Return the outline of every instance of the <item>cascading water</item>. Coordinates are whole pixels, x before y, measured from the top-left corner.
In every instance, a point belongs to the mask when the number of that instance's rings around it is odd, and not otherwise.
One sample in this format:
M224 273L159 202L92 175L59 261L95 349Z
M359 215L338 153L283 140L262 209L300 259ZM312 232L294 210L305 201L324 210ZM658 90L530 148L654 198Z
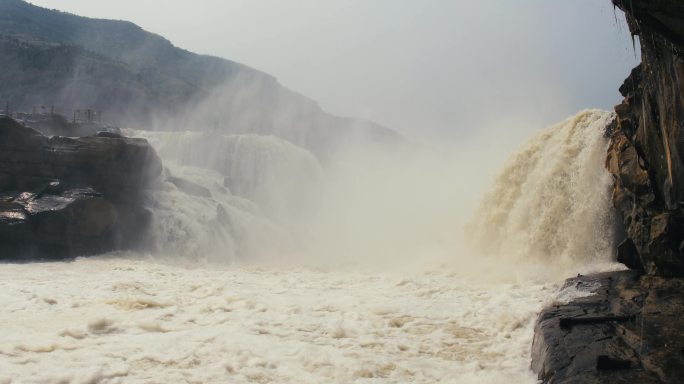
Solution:
M295 251L295 231L307 216L309 207L322 180L322 170L315 157L307 151L275 137L251 135L225 135L190 132L158 132L126 130L127 135L147 138L162 157L166 166L165 178L151 194L152 209L155 213L153 232L158 251L165 254L172 254L192 260L230 261L256 259L277 255L282 257ZM186 192L169 181L173 179L191 183L205 189L200 195Z
M170 182L160 182L158 187L152 191L150 207L154 213L152 228L153 253L157 258L183 260L190 262L204 261L219 262L233 262L239 260L257 260L277 252L287 253L294 248L294 241L289 230L268 217L259 206L248 199L233 195L222 184L224 177L215 171L169 163L166 172L174 177L205 187L210 195L194 195L184 192Z
M166 162L171 162L183 166L190 166L214 170L224 177L219 183L228 189L232 194L253 200L270 216L285 222L290 222L303 215L306 209L305 204L315 197L316 190L321 181L323 171L315 156L308 151L275 136L261 136L252 134L238 135L226 135L190 132L157 132L128 130L129 134L147 138Z
M468 225L466 236L478 249L470 252L441 237L458 238L461 221L457 213L472 205L473 164L487 162L453 150L465 159L442 158L358 156L358 152L322 167L311 153L281 139L266 136L126 131L128 135L147 137L165 161L165 175L148 199L154 215L155 248L152 260L138 253L118 253L66 263L6 265L0 267L0 298L5 310L0 313L0 383L20 382L119 383L169 382L294 383L406 382L425 383L537 383L529 368L529 352L535 315L554 296L560 276L575 274L579 265L609 260L614 237L609 194L610 178L603 166L606 143L603 132L613 114L599 111L585 111L539 134L510 160ZM289 257L302 251L321 258L360 253L351 266L315 268ZM537 263L536 276L519 279L486 279L486 274L512 275ZM466 264L486 262L486 270L468 268ZM365 265L371 258L380 261L380 269ZM565 292L556 300L566 300L579 292ZM277 256L280 265L259 262ZM446 258L430 259L433 252L445 253ZM559 265L559 274L550 271Z
M470 239L481 252L517 262L543 263L570 273L579 266L610 261L615 243L615 220L610 197L612 179L603 166L605 159L608 141L604 134L607 125L614 117L614 113L596 110L586 110L540 133L515 155L496 179L493 188L486 196L467 229Z

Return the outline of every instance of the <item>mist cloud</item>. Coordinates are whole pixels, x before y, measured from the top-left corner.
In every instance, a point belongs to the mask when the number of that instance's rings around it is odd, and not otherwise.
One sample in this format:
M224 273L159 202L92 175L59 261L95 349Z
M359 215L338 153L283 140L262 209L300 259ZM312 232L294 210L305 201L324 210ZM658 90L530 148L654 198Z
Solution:
M581 0L570 2L551 2L542 0L506 1L426 1L414 2L342 0L320 1L239 0L233 1L206 0L197 2L166 1L162 10L158 1L35 0L34 4L94 17L130 20L169 39L176 45L196 52L215 55L238 61L273 74L286 86L318 101L326 111L336 114L366 118L398 130L410 137L426 140L447 138L460 141L477 132L498 130L503 123L522 133L513 148L532 132L587 107L609 108L621 99L616 90L637 59L621 15L616 16L609 1Z

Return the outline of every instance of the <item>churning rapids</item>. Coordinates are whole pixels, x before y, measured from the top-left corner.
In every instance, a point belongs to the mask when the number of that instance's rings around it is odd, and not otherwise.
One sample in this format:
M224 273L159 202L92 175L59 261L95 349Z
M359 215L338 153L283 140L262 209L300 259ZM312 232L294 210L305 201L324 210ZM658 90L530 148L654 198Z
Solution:
M150 254L119 253L68 262L0 265L0 383L379 383L535 383L528 366L534 319L543 305L591 292L557 291L562 278L581 272L611 268L614 229L609 194L610 178L603 166L607 142L603 133L612 113L589 110L543 131L511 158L486 196L469 196L469 188L478 180L478 159L465 152L449 165L411 150L397 158L377 155L374 151L356 151L322 166L312 153L277 138L252 135L220 135L126 131L130 135L147 137L165 161L166 182L161 182L148 203L155 214L153 250Z

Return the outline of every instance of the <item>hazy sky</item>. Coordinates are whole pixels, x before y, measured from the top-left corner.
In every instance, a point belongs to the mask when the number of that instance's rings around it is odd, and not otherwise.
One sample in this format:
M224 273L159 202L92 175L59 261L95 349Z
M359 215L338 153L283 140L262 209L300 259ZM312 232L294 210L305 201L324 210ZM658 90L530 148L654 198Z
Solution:
M318 101L323 108L332 113L370 119L413 137L427 139L464 138L468 133L509 130L526 134L589 107L609 109L620 100L617 89L637 61L621 14L616 15L609 0L196 0L191 2L176 0L33 0L34 4L91 17L129 20L172 41L176 45L195 52L216 55L240 62L272 74L284 85Z

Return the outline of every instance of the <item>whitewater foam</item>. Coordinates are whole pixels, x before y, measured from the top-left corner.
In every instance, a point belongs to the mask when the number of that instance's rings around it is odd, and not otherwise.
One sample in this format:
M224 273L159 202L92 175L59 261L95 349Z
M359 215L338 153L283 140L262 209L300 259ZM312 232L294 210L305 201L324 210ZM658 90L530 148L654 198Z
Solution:
M314 270L300 267L282 268L248 267L180 267L115 255L109 258L82 259L71 263L8 265L0 267L0 298L5 308L0 314L3 333L0 337L0 382L137 383L149 382L314 383L384 382L449 383L535 383L528 369L529 341L535 314L555 289L552 284L520 285L512 284L484 285L459 277L456 270L423 271L411 273Z
M592 293L574 290L557 291L560 279L586 269L606 268L613 242L608 175L603 166L606 142L603 131L612 114L599 111L585 111L541 133L512 158L481 205L468 230L478 249L460 248L459 217L473 203L467 194L473 158L444 165L443 158L408 159L357 157L336 163L341 169L323 168L310 153L282 140L268 137L127 131L148 138L165 159L165 175L147 201L155 216L152 231L157 245L150 255L120 253L62 263L0 265L0 325L0 383L141 383L145 382L318 383L380 382L399 383L536 383L528 365L534 320L543 305ZM341 261L343 265L299 263L299 253ZM188 193L172 182L172 178L186 180L207 189L199 194ZM280 264L267 263L275 254Z

